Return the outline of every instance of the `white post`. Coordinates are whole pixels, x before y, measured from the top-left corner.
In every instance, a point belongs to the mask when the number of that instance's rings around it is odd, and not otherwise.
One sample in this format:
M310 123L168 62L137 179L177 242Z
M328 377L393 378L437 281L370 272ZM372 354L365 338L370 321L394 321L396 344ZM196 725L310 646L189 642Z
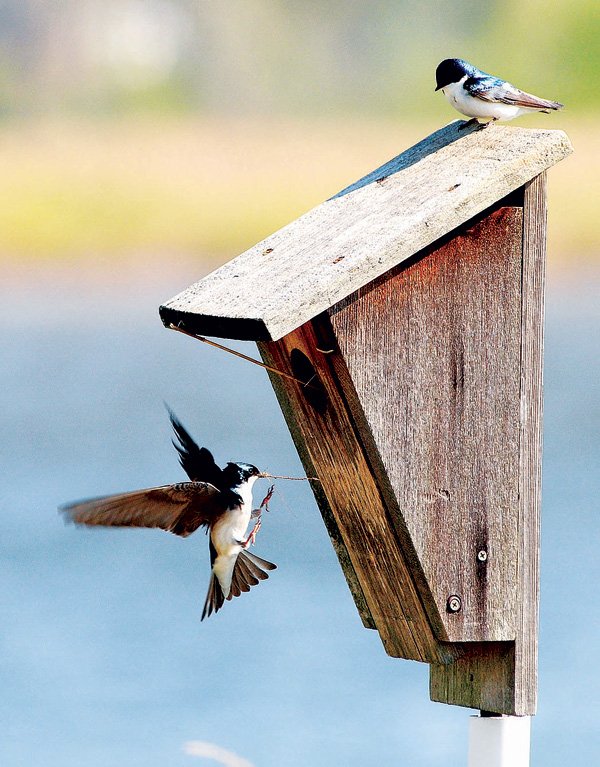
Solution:
M530 743L530 729L531 717L527 716L474 716L470 717L468 767L529 767Z

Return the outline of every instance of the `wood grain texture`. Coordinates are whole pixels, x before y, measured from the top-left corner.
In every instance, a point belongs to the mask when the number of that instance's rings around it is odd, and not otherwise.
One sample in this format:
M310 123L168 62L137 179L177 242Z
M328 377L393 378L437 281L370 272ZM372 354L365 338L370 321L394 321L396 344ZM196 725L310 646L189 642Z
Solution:
M517 590L516 639L510 645L510 651L492 644L468 648L461 659L450 666L432 664L430 675L430 693L432 700L515 715L534 715L537 707L537 669L541 484L543 377L543 336L546 218L545 173L525 185L524 201L521 309L520 418L518 478L519 486L517 545ZM483 685L483 680L498 677L499 672L503 681Z
M516 649L516 711L534 715L537 705L537 670L539 591L539 567L541 512L543 383L543 358L547 207L546 202L546 174L543 173L525 186L523 234L523 288L522 321L521 402L520 480L519 559L518 577L520 594Z
M454 663L448 665L432 664L430 668L430 696L433 701L446 703L498 713L511 714L518 714L515 705L515 642L487 642L485 643L471 643L463 645L465 654Z
M294 349L300 350L312 363L325 392L326 406L322 412L314 407L299 384L280 377L272 377L288 418L288 422L306 468L321 480L321 492L316 496L324 514L338 553L343 552L342 565L348 573L348 561L351 565L350 585L356 597L355 577L388 655L445 664L462 652L451 645L441 645L434 634L419 592L413 580L413 572L402 552L395 530L371 469L336 375L332 359L336 355L317 352L322 346L323 335L318 320L304 326L278 342L260 344L261 353L268 363L284 371L293 372L290 357Z
M376 629L375 623L338 527L330 504L320 482L311 482L311 487L319 508L332 544L339 561L361 619L365 628ZM307 476L315 477L317 473L305 440L305 436L299 424L295 408L298 395L285 379L271 373L270 380ZM280 364L282 354L287 362L287 347L278 350L270 344L259 342L258 349L265 364L271 365Z
M379 456L385 476L378 475L380 487L389 481L396 500L395 526L402 541L407 530L444 627L438 638L455 642L506 641L515 639L517 628L517 531L519 512L519 480L522 209L503 207L457 233L447 244L426 252L407 268L400 267L331 309L331 321L344 363L357 396L351 403L353 419L362 433L371 435L377 454L369 459L376 468ZM449 596L458 594L463 606L457 614L446 611ZM485 552L486 561L479 561L478 552Z
M182 322L188 330L209 335L252 340L279 339L464 223L569 154L573 150L564 132L494 125L482 131L458 131L459 120L443 128L340 193L282 229L167 302L159 311L165 324Z

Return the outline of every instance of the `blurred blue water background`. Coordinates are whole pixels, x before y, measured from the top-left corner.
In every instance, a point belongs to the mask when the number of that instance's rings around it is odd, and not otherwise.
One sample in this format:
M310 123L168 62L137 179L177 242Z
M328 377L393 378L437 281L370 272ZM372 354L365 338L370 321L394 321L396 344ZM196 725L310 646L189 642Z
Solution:
M248 460L278 473L298 474L302 470L266 376L260 369L162 328L157 315L158 304L200 276L193 264L147 269L139 265L112 272L37 266L15 269L2 283L2 417L0 506L2 523L0 668L2 677L0 763L9 767L184 767L199 761L182 750L188 740L205 740L234 751L258 767L399 765L453 767L466 764L468 711L429 702L427 666L387 658L376 633L363 629L307 484L280 482L255 550L280 566L270 579L202 624L199 619L208 578L208 546L202 533L184 541L156 530L86 530L65 527L55 508L67 500L170 482L182 478L162 401L167 401L198 440L212 449L218 461ZM533 723L533 767L594 764L598 762L599 672L590 659L598 655L597 582L599 424L598 268L550 272L547 308L542 586L539 714Z

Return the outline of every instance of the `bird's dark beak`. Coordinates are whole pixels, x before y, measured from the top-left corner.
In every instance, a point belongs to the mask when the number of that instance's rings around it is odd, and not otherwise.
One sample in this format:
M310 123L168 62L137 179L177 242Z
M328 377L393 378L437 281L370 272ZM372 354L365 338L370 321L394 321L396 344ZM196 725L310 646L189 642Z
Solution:
M434 89L434 93L435 92L441 89L444 86L439 85Z

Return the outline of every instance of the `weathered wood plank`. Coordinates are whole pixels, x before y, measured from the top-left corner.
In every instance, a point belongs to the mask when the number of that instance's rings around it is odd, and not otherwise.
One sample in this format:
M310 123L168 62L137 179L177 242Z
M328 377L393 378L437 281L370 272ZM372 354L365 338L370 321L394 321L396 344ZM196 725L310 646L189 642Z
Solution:
M444 638L456 642L514 640L517 628L517 530L519 510L519 475L522 210L504 206L466 229L458 230L450 241L417 257L411 265L399 268L332 308L330 315L337 342L357 398L350 401L353 419L362 433L371 435L377 454L369 457L375 471L380 464L385 474L377 476L380 487L389 481L396 499L395 525L402 541L407 529L443 624ZM446 611L449 596L458 595L463 605L456 614Z
M430 700L498 713L513 714L520 713L515 710L515 642L488 642L464 644L464 656L449 665L432 664L430 668Z
M564 132L494 125L484 131L458 132L459 121L448 125L336 196L282 229L167 302L160 310L164 324L182 322L188 330L209 335L255 340L277 340L465 222L569 154L572 148Z
M524 200L521 310L520 421L518 478L519 487L516 590L518 594L515 641L509 644L510 650L492 643L471 648L466 645L463 657L452 665L432 665L430 675L430 694L432 700L457 705L479 708L506 714L535 715L537 702L537 656L541 487L543 376L543 335L546 214L546 174L542 174L525 186ZM481 679L495 682L491 687L487 681L482 688Z
M376 629L371 613L343 540L327 497L319 482L311 482L311 488L314 494L332 544L341 566L363 624L367 628ZM311 477L316 476L316 470L306 446L305 438L299 426L295 411L292 405L293 401L288 394L289 385L285 386L285 379L270 372L269 377L293 440L307 475ZM279 364L280 354L275 355L270 344L259 342L258 348L265 364L272 366Z
M298 374L290 362L295 349L310 359L322 387L323 407L311 405L310 394L297 383L278 377L275 383L281 397L289 402L284 411L295 415L288 422L308 471L314 472L321 482L322 494L317 494L317 501L327 500L324 517L329 517L328 527L335 530L336 551L343 545L343 560L347 557L369 608L370 614L389 655L430 662L444 663L456 657L461 652L451 645L440 645L431 627L410 568L403 555L386 507L371 470L334 371L332 360L336 353L326 354L314 351L320 347L323 334L315 320L275 343L260 344L261 352L270 364L281 370Z
M523 267L521 397L520 485L519 554L518 582L520 596L516 648L516 712L526 714L534 714L537 706L537 673L541 499L543 380L543 354L547 208L546 203L546 174L543 173L525 186L523 233Z

